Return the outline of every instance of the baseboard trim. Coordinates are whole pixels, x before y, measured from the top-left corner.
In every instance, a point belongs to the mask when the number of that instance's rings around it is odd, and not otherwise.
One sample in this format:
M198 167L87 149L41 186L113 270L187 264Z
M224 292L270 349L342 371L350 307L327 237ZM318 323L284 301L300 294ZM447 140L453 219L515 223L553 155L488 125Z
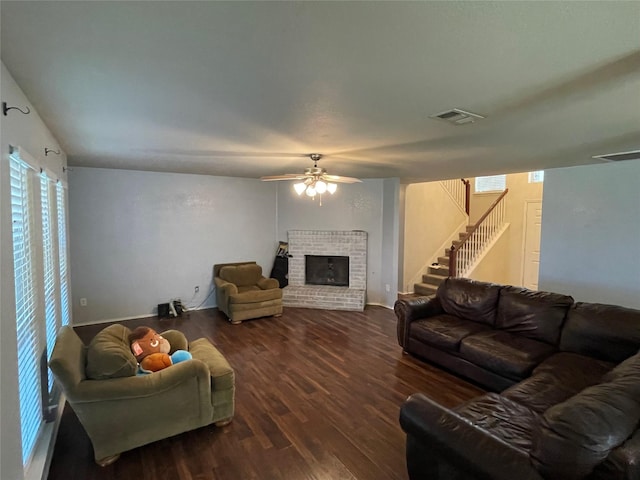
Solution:
M142 314L131 316L116 318L96 320L96 321L83 322L79 323L73 322L72 325L73 327L80 326L87 326L118 322L129 320L133 320L137 319L153 317L157 316L157 313L145 313L147 314ZM215 305L204 306L197 308L193 308L189 309L186 313L193 311L209 309L218 307Z
M393 310L393 306L386 305L381 303L371 302L367 302L366 305L377 306L383 307L389 309Z

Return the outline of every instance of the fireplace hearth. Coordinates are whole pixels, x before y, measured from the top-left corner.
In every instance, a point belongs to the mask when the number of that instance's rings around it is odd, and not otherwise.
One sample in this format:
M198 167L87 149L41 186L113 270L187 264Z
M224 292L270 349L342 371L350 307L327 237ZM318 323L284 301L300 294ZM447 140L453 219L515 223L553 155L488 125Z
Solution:
M349 286L349 256L306 255L305 256L305 284L312 285Z

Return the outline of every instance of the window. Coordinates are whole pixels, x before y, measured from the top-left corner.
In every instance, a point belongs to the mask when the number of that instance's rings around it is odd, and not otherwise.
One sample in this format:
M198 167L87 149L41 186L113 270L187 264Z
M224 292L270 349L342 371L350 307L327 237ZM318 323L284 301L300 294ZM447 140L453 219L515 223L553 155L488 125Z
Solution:
M544 170L541 170L537 171L529 172L528 177L528 182L531 183L542 183L544 180Z
M57 263L58 257L56 249L57 243L55 233L55 217L53 213L55 206L55 186L44 171L41 175L41 199L42 221L42 236L44 285L44 297L45 315L47 359L50 359L60 322L59 317L57 288ZM48 392L52 391L54 379L52 373L48 370Z
M492 176L475 177L475 193L497 192L501 192L505 190L506 186L506 175L496 175Z
M39 328L37 315L38 303L38 288L35 270L35 247L33 221L33 172L27 163L21 160L18 153L12 152L10 159L11 209L14 265L17 337L19 398L22 450L22 461L25 466L30 459L41 428L43 424L41 401L41 384L39 362L41 349Z
M27 471L45 423L51 418L49 405L58 401L52 374L41 366L51 355L60 326L70 322L65 189L53 176L41 171L40 175L36 174L36 162L23 151L12 147L9 159L14 285L15 289L15 308L18 388L17 399L19 405L22 455L23 465Z
M66 201L65 190L62 184L58 182L57 187L57 216L59 271L60 293L61 325L68 325L70 320L69 297L68 253L67 240L66 207Z

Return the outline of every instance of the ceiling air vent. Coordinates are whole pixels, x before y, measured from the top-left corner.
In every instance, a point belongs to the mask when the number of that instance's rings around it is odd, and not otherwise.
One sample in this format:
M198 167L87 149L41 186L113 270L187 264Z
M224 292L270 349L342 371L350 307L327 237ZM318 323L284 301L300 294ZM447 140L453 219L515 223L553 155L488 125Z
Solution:
M469 124L474 122L478 119L484 119L485 117L477 114L466 111L459 109L455 108L450 110L448 110L429 117L431 118L443 120L455 125L462 125Z
M609 162L629 160L636 160L640 159L640 149L635 151L623 152L607 154L593 156L592 158Z

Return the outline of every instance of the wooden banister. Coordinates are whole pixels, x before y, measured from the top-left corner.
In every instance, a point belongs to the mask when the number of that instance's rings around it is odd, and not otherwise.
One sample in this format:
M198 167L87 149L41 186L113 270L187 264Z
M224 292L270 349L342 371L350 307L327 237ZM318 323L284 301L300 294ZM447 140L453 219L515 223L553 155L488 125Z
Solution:
M462 181L465 186L465 211L467 215L469 215L470 209L470 181L463 178L459 179Z

